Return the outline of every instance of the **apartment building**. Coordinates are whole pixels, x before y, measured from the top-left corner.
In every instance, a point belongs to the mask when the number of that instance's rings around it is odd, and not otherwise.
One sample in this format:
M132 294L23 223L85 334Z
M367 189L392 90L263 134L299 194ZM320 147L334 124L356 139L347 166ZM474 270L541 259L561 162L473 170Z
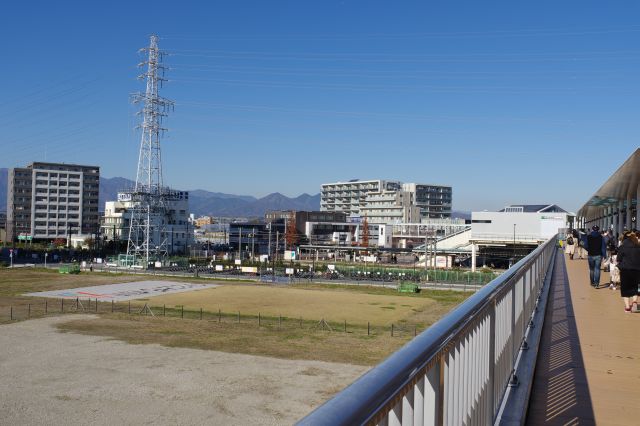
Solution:
M321 184L321 211L337 211L346 213L347 216L357 216L361 214L360 210L365 204L367 194L401 190L401 182L378 180L366 180L364 181L355 179L347 182L340 182Z
M448 186L413 183L403 183L396 181L374 180L350 180L352 181L321 184L321 211L341 211L352 217L362 217L366 215L371 223L414 223L428 219L451 218L452 188Z
M401 188L405 191L413 194L414 204L420 208L420 216L424 219L431 219L450 218L452 213L452 187L448 186L426 184L408 183L404 183Z
M396 191L386 191L378 193L371 193L366 196L364 205L360 208L361 218L366 216L369 223L386 224L413 223L419 223L421 219L421 208L415 202L415 193L398 190Z
M7 206L7 240L13 241L19 236L30 236L35 240L52 240L58 238L66 238L73 234L97 234L99 225L98 206L100 172L98 166L94 166L58 163L34 162L23 168L14 168L9 170L8 177Z

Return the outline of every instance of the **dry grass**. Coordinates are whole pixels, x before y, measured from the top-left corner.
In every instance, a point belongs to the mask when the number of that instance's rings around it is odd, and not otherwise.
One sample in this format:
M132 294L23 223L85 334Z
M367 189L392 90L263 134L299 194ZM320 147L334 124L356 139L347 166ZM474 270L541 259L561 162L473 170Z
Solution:
M366 294L354 291L330 289L315 287L310 289L266 286L262 285L247 285L243 286L226 285L219 287L189 292L163 295L136 302L141 304L148 303L153 306L184 307L192 309L203 309L209 312L217 312L219 308L224 312L238 312L255 315L259 313L266 316L278 316L312 318L318 320L323 319L339 322L345 320L349 323L387 325L409 319L417 312L425 313L437 310L438 301L425 297L400 296L395 292L388 294Z
M80 317L59 325L60 330L85 334L106 336L133 344L143 344L154 343L172 347L183 347L268 356L286 359L315 360L363 365L374 365L396 350L410 339L414 334L406 332L399 336L391 337L386 330L371 336L366 336L366 329L351 329L346 333L336 330L330 332L319 328L309 322L304 322L301 329L297 321L285 322L279 331L274 325L258 328L256 322L235 324L228 321L220 323L214 320L203 320L157 317L130 316L123 314L105 314L101 319L84 319Z
M469 294L447 291L427 291L417 294L399 294L395 290L375 287L308 284L286 287L273 287L264 285L224 283L220 288L150 298L150 306L167 305L167 317L152 317L121 313L126 310L124 303L120 305L120 313L111 313L111 304L99 304L100 319L87 320L77 316L60 326L61 330L110 337L135 344L156 343L163 345L217 350L236 353L256 354L281 358L331 361L373 366L412 338L415 329L420 332L466 298ZM151 279L198 281L191 278L180 279L131 275L98 274L62 275L53 270L24 269L0 270L0 323L8 321L8 306L22 306L18 317L26 319L26 303L32 303L32 316L42 316L44 299L21 296L25 293ZM333 332L325 331L318 327L318 321L323 318L330 322ZM182 320L177 306L184 304L188 310ZM50 312L60 312L56 302L50 301ZM203 320L199 320L199 307L205 308ZM242 312L242 321L238 325L235 313ZM367 335L367 321L372 322L371 335ZM395 326L395 337L390 336L390 323ZM225 313L218 322L218 307ZM347 332L343 332L343 323L347 320ZM69 301L69 309L73 311L73 302ZM257 314L261 313L261 321L259 325ZM279 314L284 317L280 327ZM141 300L133 303L145 303Z

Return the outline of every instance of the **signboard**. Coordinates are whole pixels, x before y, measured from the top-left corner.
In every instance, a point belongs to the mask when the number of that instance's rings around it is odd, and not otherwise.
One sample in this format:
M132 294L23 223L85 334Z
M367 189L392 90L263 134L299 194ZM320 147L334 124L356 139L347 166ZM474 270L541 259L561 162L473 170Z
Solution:
M242 272L245 273L256 273L258 272L258 268L256 267L243 266L241 269Z
M130 193L118 193L118 194L117 198L119 202L127 202L132 200L132 197Z
M331 264L330 264L328 265L327 266L328 270L334 271L335 269L335 265Z
M295 260L296 258L296 252L287 250L288 251L284 251L284 259L287 260Z
M218 271L223 271L224 267L223 269L223 265L215 265L215 270Z
M33 237L34 236L28 235L18 235L18 240L25 241L32 241Z
M241 260L239 259L235 259L235 265L241 265Z
M294 273L294 269L292 268L286 268L286 271L285 271L287 275L293 275Z
M442 256L438 255L437 257L436 255L436 268L451 268L452 266L452 257L450 256Z

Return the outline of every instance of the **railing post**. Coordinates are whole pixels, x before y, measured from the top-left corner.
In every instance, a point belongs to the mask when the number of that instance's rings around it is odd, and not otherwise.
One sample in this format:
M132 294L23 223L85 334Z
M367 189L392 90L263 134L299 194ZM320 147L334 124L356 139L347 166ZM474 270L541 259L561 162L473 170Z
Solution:
M487 406L486 413L487 417L485 420L484 424L492 424L494 416L495 408L495 336L497 331L496 322L496 300L494 300L489 311L489 332L488 359L488 378L489 378L487 386L488 390Z
M445 369L446 357L448 357L448 352L444 352L440 354L437 364L437 369L433 376L433 382L429 379L435 392L437 388L437 393L435 395L434 402L435 402L433 415L436 420L436 425L444 425L445 395L444 385L445 379ZM437 382L435 381L437 377Z

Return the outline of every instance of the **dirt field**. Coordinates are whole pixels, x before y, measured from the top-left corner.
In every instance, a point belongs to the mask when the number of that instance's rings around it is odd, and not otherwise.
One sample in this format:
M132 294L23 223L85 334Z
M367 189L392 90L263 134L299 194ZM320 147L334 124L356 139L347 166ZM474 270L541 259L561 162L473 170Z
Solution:
M312 361L293 361L255 356L152 345L133 345L100 337L58 332L55 327L71 317L58 317L33 320L0 326L0 403L1 423L29 425L44 424L92 424L101 425L124 424L223 424L228 425L265 424L291 424L366 371L364 367ZM90 322L90 317L83 316L83 321Z
M400 296L393 292L389 294L373 294L314 288L308 289L251 285L236 286L232 285L224 285L220 287L184 293L165 295L143 300L142 305L146 302L154 306L179 307L183 305L193 310L202 308L206 311L215 312L219 309L229 313L238 312L255 315L276 316L282 315L287 317L313 319L340 322L345 320L349 323L365 324L369 322L373 325L386 325L407 319L415 313L432 309L438 303L431 299L422 297Z

